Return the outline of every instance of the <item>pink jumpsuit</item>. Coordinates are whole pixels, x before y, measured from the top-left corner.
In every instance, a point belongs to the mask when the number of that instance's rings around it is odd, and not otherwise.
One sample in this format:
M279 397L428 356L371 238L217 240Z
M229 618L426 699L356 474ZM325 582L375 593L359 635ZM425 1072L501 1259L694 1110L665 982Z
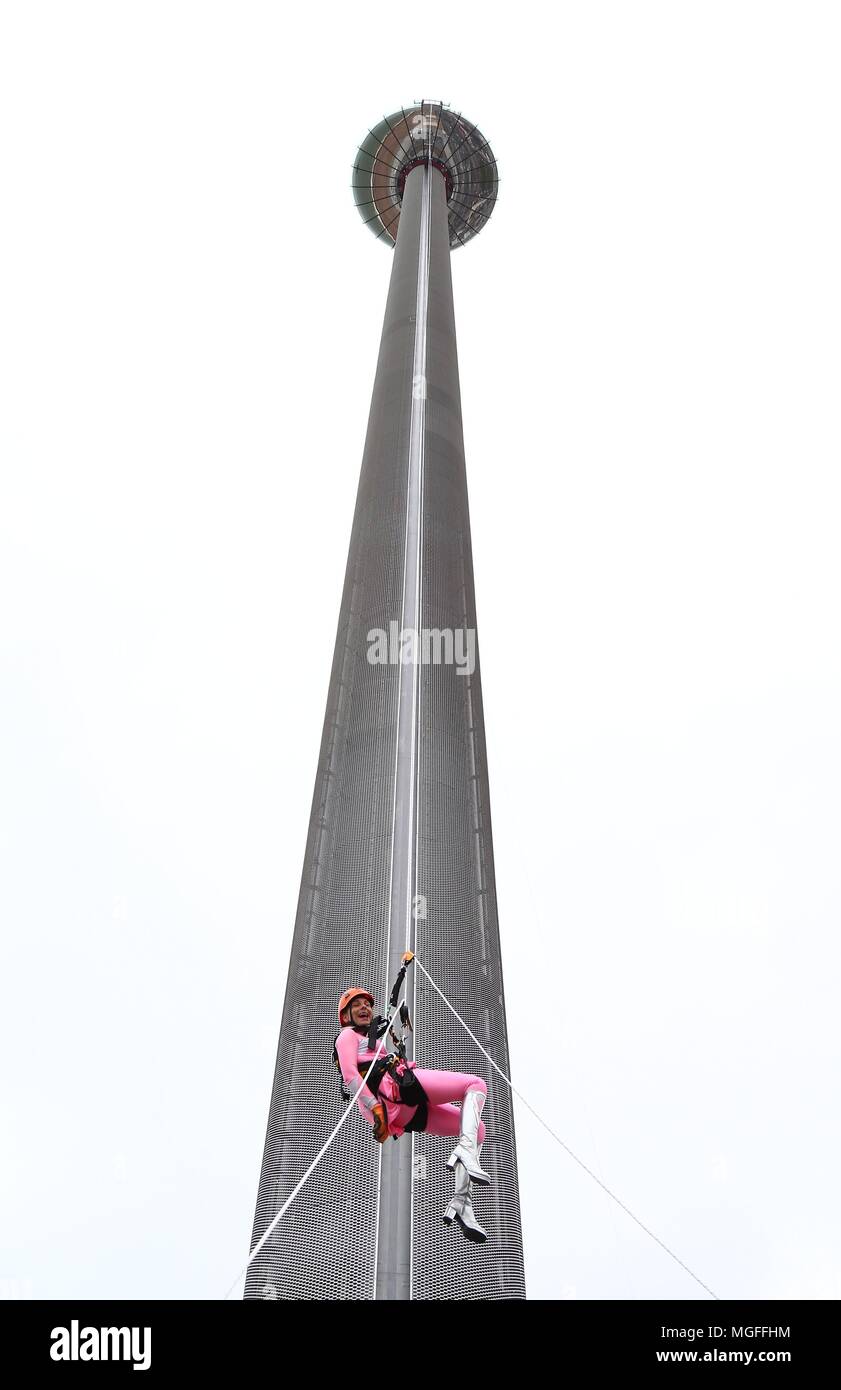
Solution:
M461 1111L453 1102L462 1100L469 1089L487 1094L487 1085L479 1076L445 1071L422 1070L411 1061L408 1065L413 1069L428 1098L428 1119L424 1132L457 1138L460 1133ZM378 1098L365 1086L360 1093L358 1105L369 1124L373 1125L372 1109L380 1100L385 1105L390 1135L400 1136L418 1108L401 1104L397 1082L387 1072L380 1081ZM351 1026L345 1026L336 1039L336 1049L346 1090L355 1095L362 1079L358 1065L374 1060L375 1052L368 1045L367 1032L359 1033ZM485 1124L479 1121L478 1144L485 1141Z

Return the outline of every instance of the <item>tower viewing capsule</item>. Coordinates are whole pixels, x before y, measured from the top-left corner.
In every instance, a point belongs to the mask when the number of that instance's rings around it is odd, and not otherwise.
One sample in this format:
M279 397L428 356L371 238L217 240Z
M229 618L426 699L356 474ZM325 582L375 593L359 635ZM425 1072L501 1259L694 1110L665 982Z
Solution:
M482 1164L492 1183L473 1190L473 1204L488 1240L477 1245L442 1220L454 1181L445 1164L453 1142L423 1131L377 1145L361 1115L352 1115L250 1264L245 1298L507 1299L525 1297L512 1096L481 1050L510 1076L501 963L450 257L485 226L496 202L499 178L493 153L478 128L439 102L423 102L385 118L361 142L353 167L353 193L363 221L395 250L353 523L301 884L251 1246L255 1248L340 1117L342 1104L330 1054L337 1028L336 1000L351 985L372 991L381 1013L404 952L412 951L463 1021L449 1009L426 975L410 969L408 1002L414 1025L408 1052L421 1068L480 1075L488 1084Z
M443 179L447 212L449 244L452 249L465 244L483 228L493 211L498 189L497 165L488 142L477 127L438 103L424 103L383 119L361 143L354 166L353 189L358 209L365 222L378 237L395 245L397 239L406 181L410 172L419 166L438 171Z

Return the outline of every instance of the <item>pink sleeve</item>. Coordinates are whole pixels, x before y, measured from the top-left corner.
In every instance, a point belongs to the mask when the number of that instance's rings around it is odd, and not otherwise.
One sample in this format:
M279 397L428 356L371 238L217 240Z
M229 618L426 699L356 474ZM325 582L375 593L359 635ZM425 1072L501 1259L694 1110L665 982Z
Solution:
M350 1026L340 1031L336 1043L336 1049L345 1086L352 1096L356 1094L362 1078L358 1068L358 1056L359 1036ZM370 1111L377 1103L376 1098L366 1085L360 1093L359 1100Z

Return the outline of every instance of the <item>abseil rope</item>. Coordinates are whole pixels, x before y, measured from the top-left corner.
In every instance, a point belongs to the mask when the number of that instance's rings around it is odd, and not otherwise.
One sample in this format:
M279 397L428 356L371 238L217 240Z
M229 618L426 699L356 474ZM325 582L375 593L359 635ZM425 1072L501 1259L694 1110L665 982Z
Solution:
M720 1301L715 1293L654 1233L646 1226L569 1147L550 1127L513 1084L481 1044L464 1020L443 993L415 955L415 962L447 1006L461 1024L483 1054L513 1092L546 1130L565 1151L622 1210L716 1301Z
M641 1221L573 1151L543 1119L502 1070L482 1045L462 1017L442 992L415 954L412 959L485 1057L518 1098L551 1136L591 1179L657 1244L701 1287L716 1301L721 1300L662 1240ZM364 1076L360 1085L338 1122L311 1164L281 1207L251 1252L245 1265L225 1295L225 1299L229 1298L272 1232L316 1167L347 1120L367 1082ZM375 1063L387 1041L389 1031L388 1027L384 1032L370 1065Z
M226 1293L223 1301L229 1298L231 1293L235 1289L277 1224L312 1173L349 1117L355 1106L357 1100L368 1081L364 1076L358 1089L348 1103L344 1112L328 1138L304 1174L283 1204L251 1252L245 1265ZM387 1041L389 1029L385 1029L370 1066L374 1065Z

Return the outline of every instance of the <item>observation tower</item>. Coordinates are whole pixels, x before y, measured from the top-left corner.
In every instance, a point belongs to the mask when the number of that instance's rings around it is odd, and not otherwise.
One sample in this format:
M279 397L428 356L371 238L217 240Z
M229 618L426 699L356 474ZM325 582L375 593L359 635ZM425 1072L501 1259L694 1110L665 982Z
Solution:
M366 987L383 1007L405 951L412 950L487 1053L510 1076L500 948L450 258L485 226L496 202L499 175L491 148L477 127L439 102L423 102L381 120L362 142L353 166L353 192L362 219L394 254L351 537L309 827L252 1239L253 1250L341 1117L342 1101L331 1059L338 996L349 986ZM424 974L410 967L408 1001L415 1029L409 1051L423 1067L481 1074L489 1083L483 1163L494 1183L472 1193L476 1214L489 1235L486 1245L473 1245L441 1220L453 1181L445 1166L449 1142L420 1132L378 1145L360 1114L351 1116L248 1268L246 1299L508 1299L525 1297L512 1094Z

